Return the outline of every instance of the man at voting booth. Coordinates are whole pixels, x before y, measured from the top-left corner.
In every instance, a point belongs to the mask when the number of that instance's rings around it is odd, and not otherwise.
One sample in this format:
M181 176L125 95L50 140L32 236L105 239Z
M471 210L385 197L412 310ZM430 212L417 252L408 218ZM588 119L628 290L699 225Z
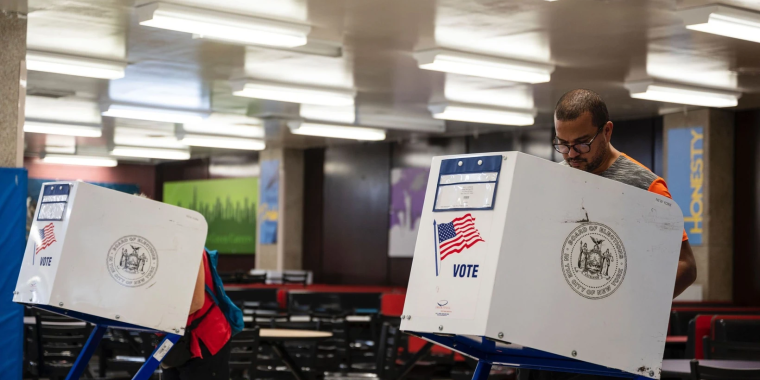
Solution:
M671 198L665 181L647 168L627 155L615 149L611 144L613 124L609 119L608 111L606 105L599 95L592 91L583 89L578 89L565 93L559 100L555 109L555 129L556 135L553 142L554 149L563 155L564 161L560 164L591 173ZM673 297L677 296L695 281L697 273L695 260L684 230L673 293ZM600 379L607 377L582 375L534 370L520 372L520 379L543 379L560 380Z
M229 367L231 327L222 311L208 292L214 290L213 277L207 254L204 249L203 259L200 266L194 290L188 321L186 333L181 342L165 358L163 364L164 380L219 379L229 379Z

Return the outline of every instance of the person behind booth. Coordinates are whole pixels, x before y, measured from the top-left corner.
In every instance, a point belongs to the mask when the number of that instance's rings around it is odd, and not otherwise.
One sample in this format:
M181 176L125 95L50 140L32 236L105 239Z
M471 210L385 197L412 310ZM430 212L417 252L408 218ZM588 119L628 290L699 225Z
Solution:
M230 355L230 341L232 330L229 322L212 297L207 293L206 286L214 291L213 277L208 255L204 249L203 257L199 270L195 286L185 334L169 352L162 362L163 374L163 380L228 380L230 376L228 366Z
M614 180L671 198L665 181L643 165L611 145L613 124L609 119L607 107L601 97L593 91L582 89L576 89L564 94L557 103L554 116L556 135L553 142L554 149L563 155L564 161L560 164ZM674 298L680 294L696 280L697 272L695 260L685 231L684 230L681 246L676 278L673 291ZM518 379L545 380L617 379L613 377L594 376L544 371L529 371L521 370Z

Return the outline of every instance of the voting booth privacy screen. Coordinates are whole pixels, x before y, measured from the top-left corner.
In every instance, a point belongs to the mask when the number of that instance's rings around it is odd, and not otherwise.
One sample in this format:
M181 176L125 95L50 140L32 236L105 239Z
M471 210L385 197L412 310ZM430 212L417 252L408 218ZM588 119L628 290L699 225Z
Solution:
M50 306L156 330L177 334L184 330L206 238L207 226L205 219L197 212L81 182L57 182L43 184L12 300L19 303Z
M401 328L410 332L480 336L497 340L513 348L526 347L644 376L659 378L683 228L682 212L673 200L631 186L525 154L507 152L485 154L437 157L433 159L415 250Z

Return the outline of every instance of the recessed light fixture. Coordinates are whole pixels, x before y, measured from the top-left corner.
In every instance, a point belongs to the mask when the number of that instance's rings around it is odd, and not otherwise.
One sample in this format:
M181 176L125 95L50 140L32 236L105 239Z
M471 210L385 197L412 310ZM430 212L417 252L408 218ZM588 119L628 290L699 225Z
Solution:
M114 61L56 53L30 50L26 53L27 69L31 71L36 71L56 73L77 76L105 79L116 79L124 77L127 64L124 62Z
M101 137L102 133L102 129L100 125L83 125L49 122L45 121L25 120L23 131L29 133L39 133L57 135L89 137Z
M50 154L44 156L41 161L48 164L57 164L74 165L89 166L112 167L118 166L117 160L112 158L104 157L90 156L68 155Z
M163 148L178 149L187 149L188 146L178 141L173 126L165 128L142 128L119 126L115 126L113 139L114 145L127 146Z
M299 112L301 118L305 119L350 124L356 122L356 110L353 105L345 106L325 106L306 104L301 104Z
M437 49L425 50L414 53L414 57L418 62L418 66L423 69L474 76L528 83L540 83L549 82L554 69L553 65L544 64L476 54L446 49L438 48Z
M293 134L313 136L324 137L359 140L378 141L385 139L386 135L384 130L379 129L340 125L306 122L289 122L288 126Z
M358 120L358 124L368 127L377 127L385 129L391 129L408 131L413 132L424 132L438 133L446 131L445 121L431 118L427 109L421 109L415 108L411 109L404 107L391 107L361 104L358 108L357 116Z
M650 79L648 80L629 82L624 85L630 92L630 96L634 98L663 102L711 107L733 107L738 105L738 100L741 96L740 92L697 87L678 84L664 83Z
M682 10L677 13L683 20L688 29L755 42L760 42L760 13L752 11L720 5L710 5Z
M285 47L295 47L305 45L311 28L310 26L249 16L235 14L160 2L154 2L137 7L138 22L142 25L188 33L204 38L211 38L241 43Z
M154 148L123 146L115 146L111 152L111 156L129 157L148 158L174 160L186 160L190 158L190 154L189 150L166 149Z
M515 110L507 108L501 108L471 104L448 102L429 105L429 109L435 119L439 119L481 123L503 125L524 126L534 124L534 120L535 112L526 110Z
M209 117L200 122L188 123L183 124L182 129L187 132L194 133L220 135L253 138L263 138L265 134L261 119L250 117L243 115L216 113L212 113Z
M43 121L53 123L75 124L82 125L102 125L101 111L96 100L73 97L52 98L44 96L26 96L25 111L25 118L28 120Z
M233 80L231 84L234 95L239 96L280 101L286 102L330 106L350 106L354 104L354 98L357 91L338 89L313 87L271 82L249 79L244 79L240 80Z
M190 123L202 121L207 114L200 112L180 110L155 108L150 107L116 104L109 104L101 115L111 117L144 120L173 123Z
M44 152L52 154L67 154L71 155L76 153L76 137L72 136L56 135L45 135L45 143Z
M266 148L266 146L263 140L255 139L208 135L190 134L186 134L179 139L180 142L189 146L193 146L217 148L227 149L248 150L262 150Z

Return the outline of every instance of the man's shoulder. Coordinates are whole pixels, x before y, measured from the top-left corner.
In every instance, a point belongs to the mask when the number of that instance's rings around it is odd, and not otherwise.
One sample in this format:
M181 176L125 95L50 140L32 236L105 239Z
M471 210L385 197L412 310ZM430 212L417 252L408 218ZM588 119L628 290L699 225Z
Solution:
M644 190L649 190L650 186L656 181L661 178L659 177L645 166L624 154L620 154L622 155L604 172L600 174L601 176L634 186Z

